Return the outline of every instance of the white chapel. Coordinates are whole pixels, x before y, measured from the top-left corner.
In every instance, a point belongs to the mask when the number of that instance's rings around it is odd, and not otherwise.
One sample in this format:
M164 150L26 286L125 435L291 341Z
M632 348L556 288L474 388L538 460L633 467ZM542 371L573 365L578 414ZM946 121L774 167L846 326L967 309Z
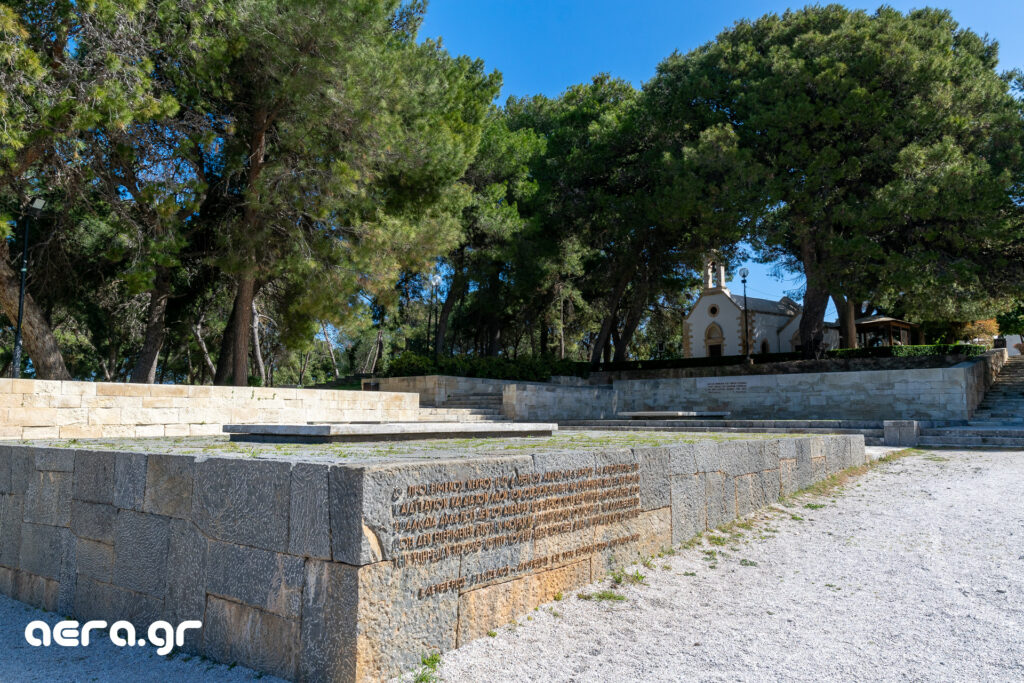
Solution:
M686 317L684 324L684 353L686 357L701 357L742 355L746 352L743 344L744 318L744 298L742 294L733 294L726 285L726 269L724 264L711 262L705 269L703 290ZM749 350L751 354L790 352L798 350L800 320L802 316L802 307L787 296L777 301L753 297L746 297ZM836 348L839 344L838 328L826 326L824 342L827 348Z

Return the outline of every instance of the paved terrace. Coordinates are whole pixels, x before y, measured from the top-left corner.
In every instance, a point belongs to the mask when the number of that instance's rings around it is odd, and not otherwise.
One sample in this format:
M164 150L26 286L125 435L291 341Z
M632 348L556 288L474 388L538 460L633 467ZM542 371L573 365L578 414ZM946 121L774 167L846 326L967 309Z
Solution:
M160 438L67 440L34 440L19 442L23 445L103 451L112 451L199 456L231 457L360 464L380 464L399 461L457 460L480 457L511 455L528 455L533 453L594 451L621 448L654 447L712 441L716 442L761 440L805 436L798 434L786 435L774 434L637 432L590 430L560 433L545 437L436 439L419 441L311 444L230 442L228 436Z

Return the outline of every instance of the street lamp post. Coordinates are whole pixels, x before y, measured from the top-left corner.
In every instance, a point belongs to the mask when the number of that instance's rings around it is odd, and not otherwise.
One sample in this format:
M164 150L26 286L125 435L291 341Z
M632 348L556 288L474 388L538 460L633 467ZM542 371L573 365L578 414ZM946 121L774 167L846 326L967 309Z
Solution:
M746 288L746 284L749 273L749 269L745 267L740 269L739 273L743 286L744 308L744 353L748 364L751 360L750 353L749 325L748 320L748 304Z
M24 309L24 302L26 294L28 246L30 218L38 218L45 204L44 199L36 198L29 207L24 219L23 245L20 274L20 287L18 313L12 361L12 378L20 377L22 348L22 332Z

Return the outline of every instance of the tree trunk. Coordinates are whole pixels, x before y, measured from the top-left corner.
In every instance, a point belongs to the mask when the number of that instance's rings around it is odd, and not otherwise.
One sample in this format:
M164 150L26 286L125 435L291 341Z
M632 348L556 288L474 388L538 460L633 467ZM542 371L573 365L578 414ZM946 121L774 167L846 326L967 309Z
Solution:
M848 299L838 294L833 293L831 297L837 309L839 319L841 346L844 348L857 348L857 338L855 324L856 316L854 303L852 299Z
M819 267L820 261L816 245L809 239L805 238L801 245L801 259L806 280L806 288L803 305L803 310L799 330L803 357L808 359L819 358L823 351L824 319L829 297L828 289L822 286Z
M564 323L564 314L565 304L564 300L560 296L559 303L559 359L562 360L565 358L565 346Z
M646 299L646 290L642 290L637 293L632 302L624 320L622 330L617 341L613 361L617 362L628 360L626 358L628 347L643 315Z
M254 359L261 386L266 386L266 376L265 367L262 356L259 333L259 316L254 300L251 307L252 323L252 334Z
M38 379L57 380L70 380L71 376L67 370L52 331L42 311L31 296L26 291L22 329L23 346L26 354L31 360ZM14 270L9 264L9 251L6 241L0 241L0 308L15 325L17 320L20 285L20 272Z
M232 378L233 368L233 352L235 335L234 330L236 325L237 311L237 301L236 301L229 316L222 335L221 345L215 372L214 377L214 384L220 386L225 386L230 384Z
M541 325L539 338L540 356L546 358L549 354L549 331L547 315L546 313L541 316Z
M616 315L619 303L632 275L631 268L625 268L614 290L610 293L607 304L608 312L603 322L592 352L591 363L596 366L600 361L602 353L607 345L611 330L616 320Z
M456 270L439 314L436 327L436 333L434 345L434 353L435 357L443 350L447 334L449 318L455 306L465 294L466 282L461 270Z
M238 281L234 308L236 316L233 338L232 369L234 386L247 386L249 371L249 346L256 288L255 281L248 277L244 277Z
M171 273L165 268L158 268L153 289L151 290L143 345L131 375L131 383L155 383L159 356L166 334L166 312L171 290Z
M334 351L333 345L331 341L326 328L326 324L322 322L321 325L332 363L335 379L340 379L340 374Z
M202 330L203 316L199 316L201 317L191 329L202 355L204 361L205 367L209 372L211 377L216 377L216 368L213 363L202 335ZM205 382L205 377L201 377L201 383Z

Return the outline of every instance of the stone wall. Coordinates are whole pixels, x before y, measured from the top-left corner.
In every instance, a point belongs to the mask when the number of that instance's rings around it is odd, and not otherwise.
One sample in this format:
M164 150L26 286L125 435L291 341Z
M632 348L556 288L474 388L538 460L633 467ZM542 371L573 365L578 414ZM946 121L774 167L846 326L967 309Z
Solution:
M416 395L378 392L145 384L0 379L0 438L26 439L185 436L220 434L223 424L278 423L303 423L314 420L337 421L416 420L418 404Z
M599 579L612 569L755 510L846 467L865 463L862 436L832 436L736 441L706 441L651 448L615 448L437 460L381 459L371 463L340 463L331 458L287 459L268 449L257 457L154 454L0 444L0 593L78 619L131 620L140 628L157 619L203 621L202 630L190 631L185 650L292 679L311 681L367 681L384 679L416 667L422 654L455 648L563 593Z
M515 383L503 386L502 407L502 416L519 421L547 421L593 419L617 419L618 393L610 387L575 386L551 384Z
M965 420L970 418L1005 358L1005 350L996 350L953 367L832 373L816 373L632 380L615 381L612 386L621 393L620 411L695 410L728 411L732 418L764 419Z
M426 375L428 376L386 377L361 380L364 391L374 386L380 391L393 392L411 392L419 395L421 405L435 407L443 404L451 395L480 394L493 394L500 395L504 386L515 383L513 380L502 380L483 378L474 378L440 375Z

